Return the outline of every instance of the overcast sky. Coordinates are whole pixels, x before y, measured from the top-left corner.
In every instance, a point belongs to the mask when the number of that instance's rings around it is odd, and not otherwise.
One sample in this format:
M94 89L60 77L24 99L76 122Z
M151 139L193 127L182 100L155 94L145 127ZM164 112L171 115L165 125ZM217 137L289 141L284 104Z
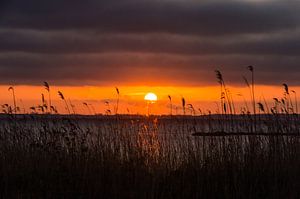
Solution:
M246 66L253 65L256 71L257 82L261 84L276 85L286 82L292 85L300 85L300 0L294 0L187 0L58 0L1 0L0 5L0 84L25 84L34 85L46 81L59 85L133 85L137 84L158 85L188 85L199 86L216 84L214 70L219 69L224 73L224 77L229 83L238 85L243 83L241 76L247 74Z

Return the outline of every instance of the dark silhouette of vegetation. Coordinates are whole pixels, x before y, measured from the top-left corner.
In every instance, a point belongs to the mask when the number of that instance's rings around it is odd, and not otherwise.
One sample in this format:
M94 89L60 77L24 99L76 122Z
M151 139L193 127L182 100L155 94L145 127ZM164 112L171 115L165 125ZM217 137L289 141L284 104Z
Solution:
M181 101L182 101L183 116L184 115L186 115L186 103L185 98L182 97Z
M219 132L221 128L218 117L210 116L197 117L177 116L170 121L170 117L118 116L117 121L115 116L92 117L53 116L49 115L29 116L13 118L7 116L0 121L0 138L1 143L0 152L0 194L1 198L124 198L255 198L295 198L299 195L300 153L300 124L292 123L283 116L274 116L271 120L262 116L257 124L260 134L249 131L244 133L237 133L242 130L247 131L251 122L247 117L235 116L234 133ZM17 120L16 127L10 120ZM194 130L203 132L197 134ZM209 130L205 127L210 124Z
M91 109L90 109L88 104L85 102L83 102L83 104L87 109L89 114L92 115Z
M117 95L117 99L115 111L115 114L118 114L119 104L120 97L120 93L118 87L115 87Z
M172 117L173 111L173 109L172 98L169 94L168 96L170 108L170 114Z
M50 114L52 113L52 105L51 98L50 85L49 86L48 82L44 82L44 87L46 91L47 89L48 94L48 98L49 102L48 107Z
M60 98L64 101L66 108L69 114L71 114L68 104L62 92L60 91L58 91L58 94Z
M164 116L150 115L149 108L147 117L140 115L119 115L120 92L116 86L117 98L113 113L109 101L105 101L105 116L98 115L92 103L82 102L90 116L76 115L75 105L58 90L58 95L63 102L68 113L60 116L51 99L49 83L44 82L44 87L48 93L48 102L42 93L42 104L31 106L28 114L18 114L14 87L9 87L13 97L14 108L7 104L1 105L2 111L0 123L0 198L173 198L282 198L295 199L300 195L300 123L298 115L297 93L289 88L288 84L283 84L283 97L274 98L270 107L263 95L256 101L255 90L254 67L248 66L251 76L251 82L243 78L250 92L250 100L252 107L252 115L244 94L237 94L243 98L244 105L241 109L241 113L237 114L232 92L227 88L221 72L216 69L215 73L220 86L220 105L216 101L217 114L212 114L212 110L199 109L181 97L181 105L174 105L169 94L170 115ZM176 116L172 112L174 106L176 110Z
M15 91L13 86L12 86L8 88L8 91L12 91L13 102L14 106L13 112L16 114L17 114L17 106L16 102Z

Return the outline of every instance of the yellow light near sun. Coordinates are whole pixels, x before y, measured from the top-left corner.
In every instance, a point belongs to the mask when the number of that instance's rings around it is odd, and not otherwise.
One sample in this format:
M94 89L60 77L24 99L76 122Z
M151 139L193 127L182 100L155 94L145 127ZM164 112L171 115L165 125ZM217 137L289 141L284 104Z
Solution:
M144 100L153 102L156 101L157 101L157 97L156 94L152 93L147 93L144 98Z

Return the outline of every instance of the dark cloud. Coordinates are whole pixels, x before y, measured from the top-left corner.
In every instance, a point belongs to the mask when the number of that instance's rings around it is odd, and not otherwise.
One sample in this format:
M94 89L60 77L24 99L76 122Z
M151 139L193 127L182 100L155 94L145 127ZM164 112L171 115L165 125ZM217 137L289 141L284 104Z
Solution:
M296 36L292 37L288 35L273 36L269 33L267 36L255 37L248 37L246 36L233 39L229 37L195 37L175 35L165 34L145 34L141 35L133 34L97 34L89 32L59 31L61 32L41 31L7 30L0 30L0 52L19 51L35 53L45 53L54 54L61 53L65 54L76 53L134 52L161 53L195 55L218 54L244 54L289 55L294 56L300 54L300 37Z
M85 29L109 32L126 33L130 32L141 33L157 32L187 34L216 35L246 33L268 32L272 31L298 27L300 18L299 9L299 3L294 2L282 3L278 2L254 3L241 1L235 2L227 1L200 1L198 2L182 1L124 0L120 1L108 0L89 0L84 2L76 0L60 1L62 0L49 0L45 1L35 0L14 0L9 7L0 21L0 25L3 27L43 29L47 30L52 29L58 30L65 29Z
M245 65L254 65L257 73L257 82L261 84L280 84L286 82L295 85L300 85L299 74L300 54L300 2L292 0L282 1L273 0L254 2L238 0L234 1L216 0L212 1L174 0L134 0L124 0L120 1L106 0L88 0L84 1L74 0L63 1L59 0L13 0L0 2L0 84L39 84L44 81L50 81L55 84L74 85L85 85L90 84L105 85L137 84L158 85L201 85L216 84L214 70L219 69L224 72L224 76L229 83L237 85L243 84L241 76L247 72Z
M59 55L33 54L23 53L13 54L10 53L0 56L0 65L5 66L0 68L0 73L5 75L0 81L4 83L9 81L18 84L26 83L29 84L39 84L45 80L65 85L77 85L96 84L100 85L119 84L147 84L152 85L156 84L163 85L209 85L216 84L214 70L217 69L224 72L224 78L229 84L239 85L243 84L242 76L248 73L246 66L255 62L255 68L257 76L257 82L263 84L275 84L279 85L283 82L287 82L292 85L298 85L300 72L298 69L300 60L299 56L293 56L283 59L277 56L226 55L194 56L183 56L162 54L130 53L96 54L81 54Z

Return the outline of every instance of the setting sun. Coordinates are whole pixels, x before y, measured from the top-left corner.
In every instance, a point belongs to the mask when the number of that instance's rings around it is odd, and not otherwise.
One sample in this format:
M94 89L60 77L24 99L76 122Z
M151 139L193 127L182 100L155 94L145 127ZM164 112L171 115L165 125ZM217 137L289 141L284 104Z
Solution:
M153 93L147 93L144 98L144 100L155 102L153 101L157 101L157 95Z
M224 198L296 198L300 193L300 44L300 0L124 0L120 1L104 0L72 1L54 0L0 0L0 194L0 198L73 198L78 195L82 198Z

